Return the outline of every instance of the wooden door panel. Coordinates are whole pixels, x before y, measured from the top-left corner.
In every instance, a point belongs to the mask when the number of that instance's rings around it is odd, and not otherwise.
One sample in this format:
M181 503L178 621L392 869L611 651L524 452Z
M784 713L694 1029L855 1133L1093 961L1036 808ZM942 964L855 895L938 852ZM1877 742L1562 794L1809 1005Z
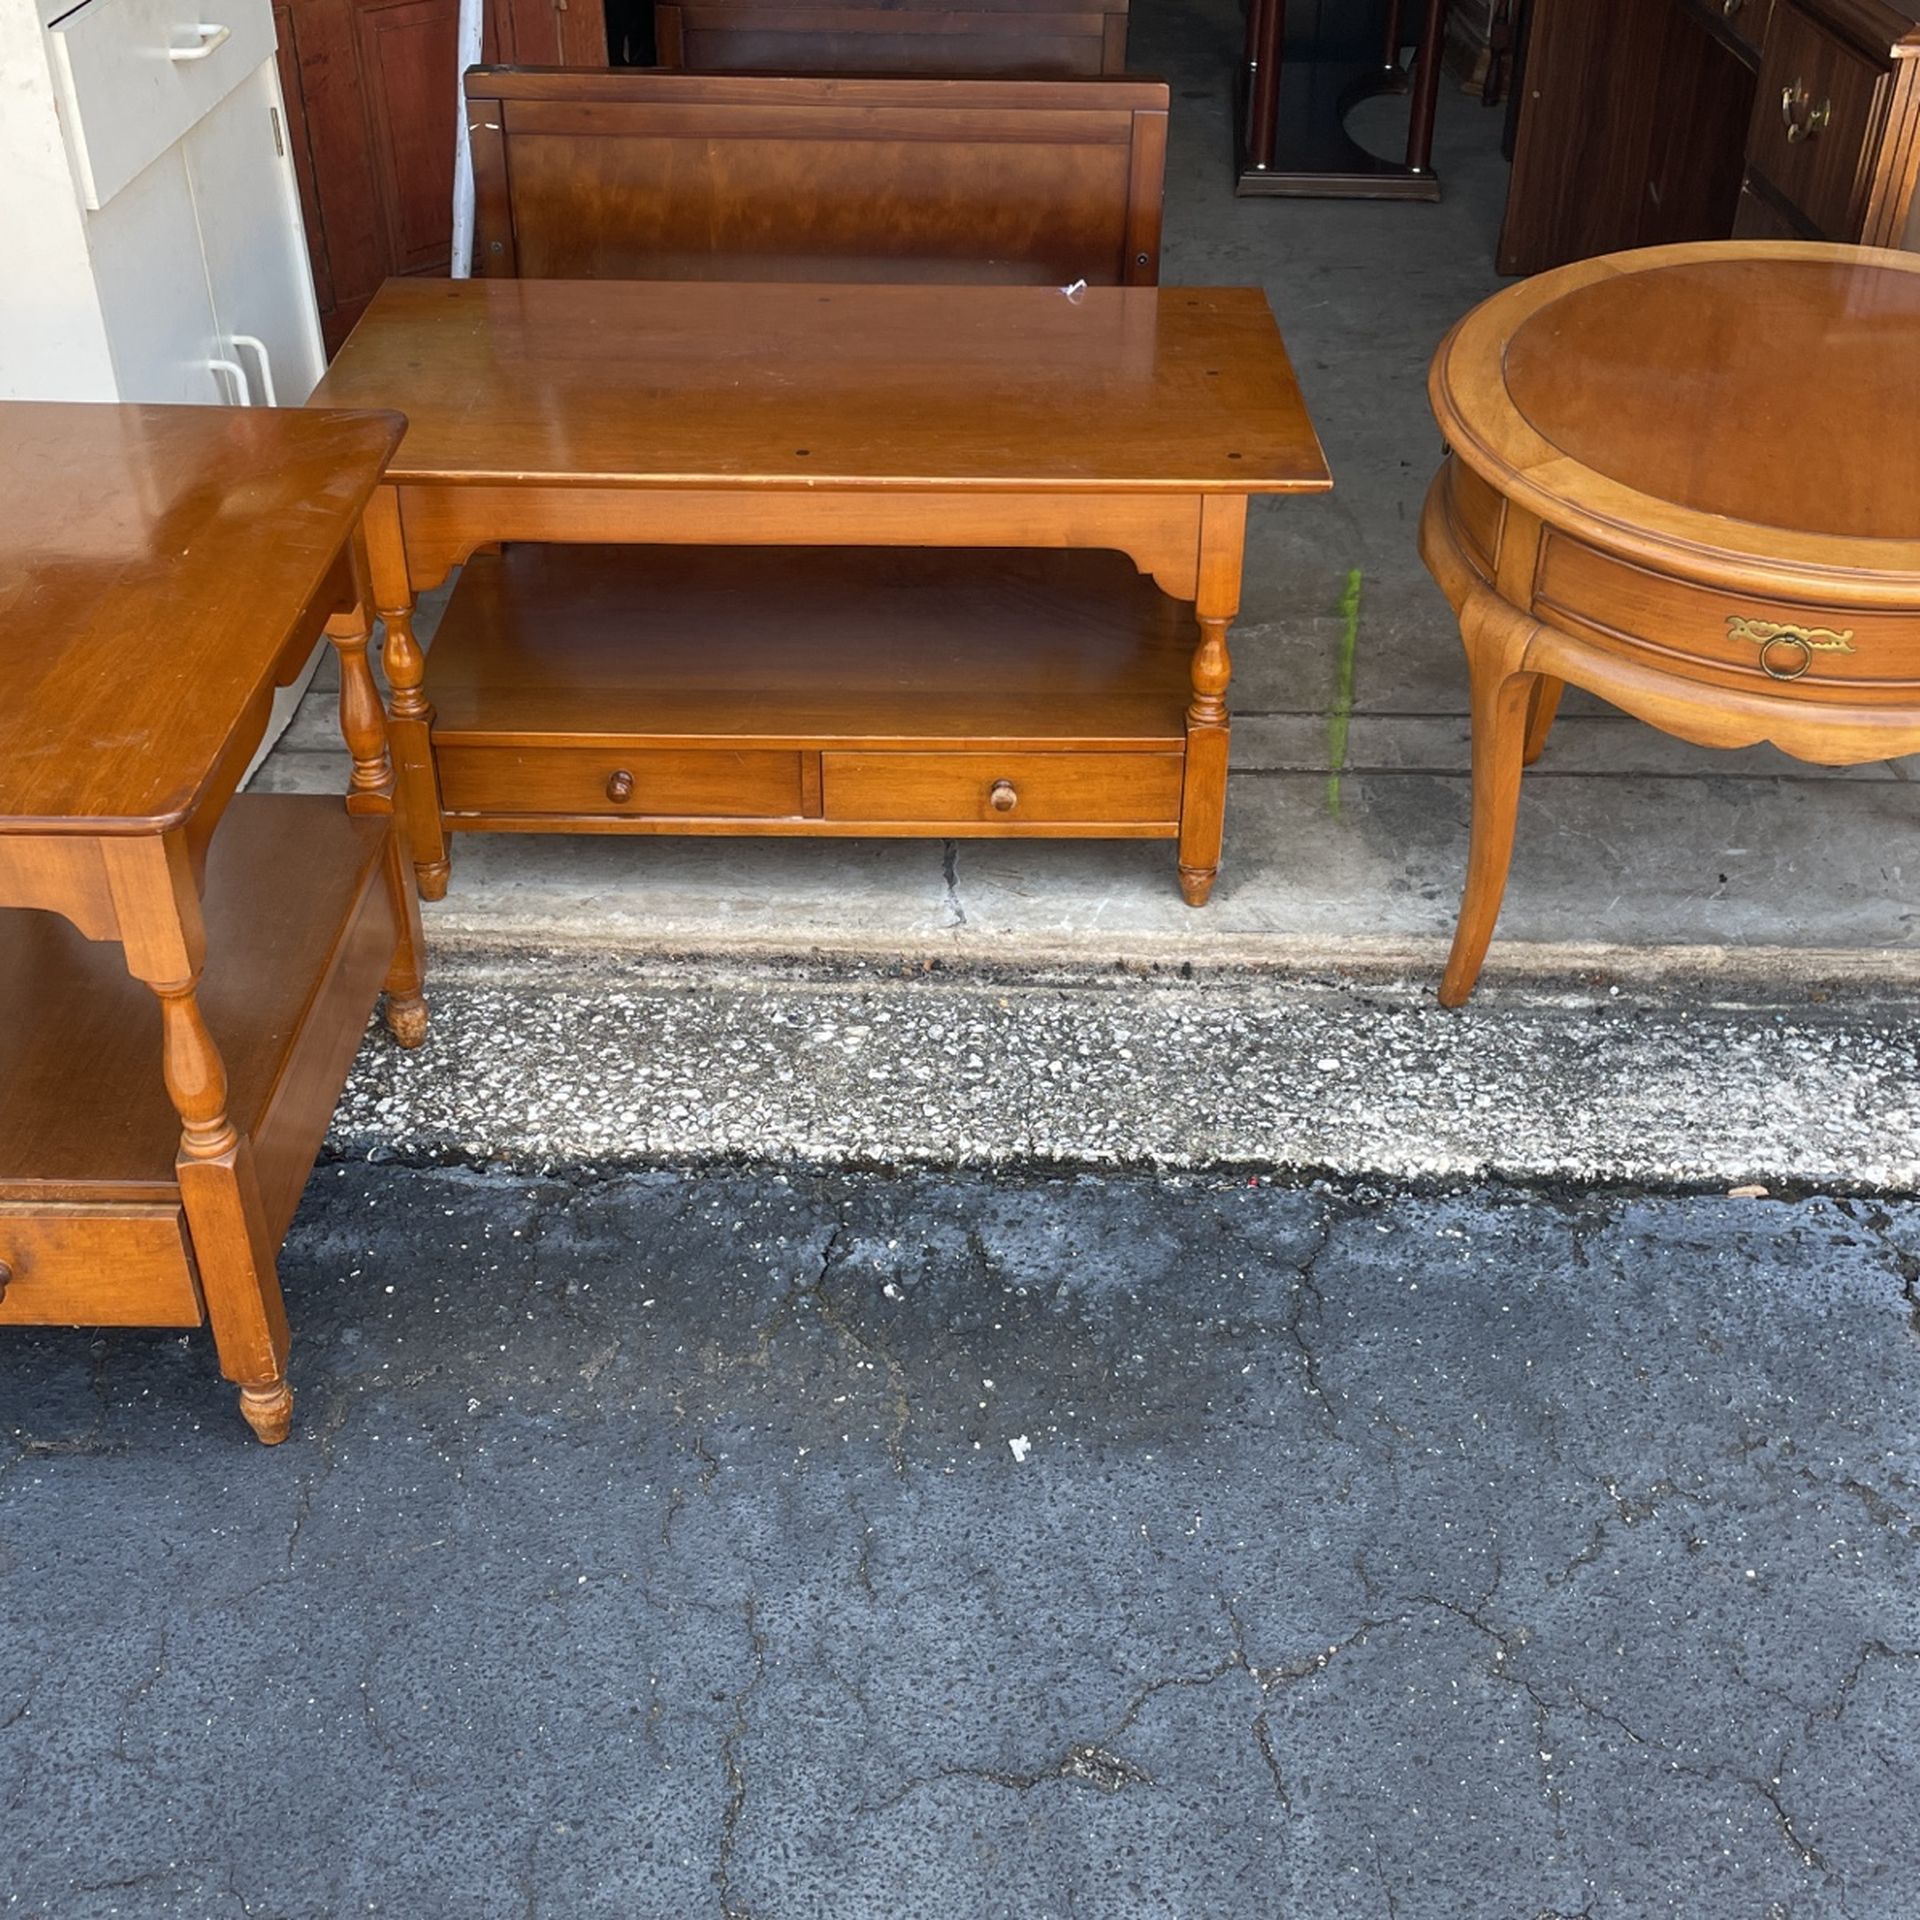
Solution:
M361 0L356 19L368 134L377 157L376 180L383 206L390 273L445 270L450 254L454 157L458 0Z
M275 0L282 87L328 350L336 348L383 280L394 274L444 272L449 262L456 120L458 0ZM527 63L606 64L604 0L487 0L482 27L487 56Z

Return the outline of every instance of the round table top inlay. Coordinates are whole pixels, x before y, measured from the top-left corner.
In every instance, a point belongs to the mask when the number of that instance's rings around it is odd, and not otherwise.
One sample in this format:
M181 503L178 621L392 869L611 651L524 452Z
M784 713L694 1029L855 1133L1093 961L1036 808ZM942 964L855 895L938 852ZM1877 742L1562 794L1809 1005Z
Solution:
M1519 318L1500 358L1506 400L1531 432L1592 473L1692 512L1846 539L1920 541L1920 270L1900 256L1831 257L1838 249L1780 247L1761 257L1735 243L1724 256L1633 266L1629 255L1610 263L1619 271L1562 270L1571 284L1557 297L1538 297L1557 275L1495 295L1485 314L1531 291L1533 310Z

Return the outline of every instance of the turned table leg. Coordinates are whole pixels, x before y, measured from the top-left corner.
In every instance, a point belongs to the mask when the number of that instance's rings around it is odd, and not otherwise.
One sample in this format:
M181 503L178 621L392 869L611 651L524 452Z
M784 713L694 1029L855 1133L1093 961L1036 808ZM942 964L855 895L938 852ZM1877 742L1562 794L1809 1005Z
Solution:
M400 817L410 845L421 899L443 899L449 882L450 860L431 745L432 709L424 694L425 655L412 629L415 603L395 489L382 486L370 501L364 522L374 605L385 628L383 660L391 691L388 729L401 795Z
M428 1006L422 990L424 945L418 898L404 842L404 825L384 716L367 655L371 634L368 596L363 589L357 605L328 624L328 636L338 655L340 670L340 726L353 758L347 803L350 812L381 814L395 820L384 867L397 933L393 956L385 982L384 1020L397 1043L409 1049L423 1044L428 1027Z
M1187 712L1186 761L1179 846L1179 877L1183 897L1191 907L1206 904L1216 879L1221 857L1230 730L1225 695L1232 670L1227 642L1228 620L1202 618L1199 623L1201 639L1193 657L1191 673L1193 696Z
M240 1411L261 1442L272 1446L287 1438L294 1398L286 1376L290 1337L250 1144L239 1136L227 1113L227 1073L197 1002L194 979L175 983L148 983L161 1001L163 1077L183 1127L176 1168L208 1314L224 1375L238 1384Z
M1188 905L1198 907L1208 902L1221 861L1230 733L1226 695L1232 673L1227 634L1239 606L1246 509L1246 497L1213 495L1203 500L1195 596L1195 616L1199 635L1190 670L1192 696L1186 714L1186 745L1178 855L1181 892Z
M1468 656L1471 691L1472 816L1467 870L1455 936L1438 997L1443 1006L1460 1007L1471 993L1487 951L1503 899L1513 843L1530 710L1542 677L1522 669L1526 646L1537 629L1509 608L1477 595L1462 610L1462 630Z

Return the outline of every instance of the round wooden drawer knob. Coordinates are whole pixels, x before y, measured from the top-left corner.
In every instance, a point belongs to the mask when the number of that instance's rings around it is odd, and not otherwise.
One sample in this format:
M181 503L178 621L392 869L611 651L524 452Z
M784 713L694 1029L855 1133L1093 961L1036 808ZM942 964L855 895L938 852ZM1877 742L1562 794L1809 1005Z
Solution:
M613 773L607 782L606 791L609 800L618 804L623 804L631 798L634 790L634 779L630 772L623 769Z
M1015 810L1018 804L1017 790L1011 782L1002 779L993 785L989 794L989 803L996 812L1009 813Z
M2 1300L13 1277L12 1269L4 1260L0 1260L0 1298Z

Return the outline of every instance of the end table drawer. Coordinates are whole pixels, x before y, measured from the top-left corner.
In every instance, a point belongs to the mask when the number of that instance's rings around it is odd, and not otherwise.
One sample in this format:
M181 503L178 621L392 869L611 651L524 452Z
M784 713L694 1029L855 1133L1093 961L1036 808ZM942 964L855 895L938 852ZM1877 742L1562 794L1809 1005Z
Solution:
M1920 622L1892 613L1829 608L1781 602L1674 581L1601 553L1563 536L1552 535L1542 545L1533 609L1554 624L1580 630L1669 670L1684 671L1689 664L1711 670L1709 678L1750 679L1764 687L1796 684L1813 697L1871 696L1876 686L1908 694L1920 677Z
M800 754L789 750L663 749L623 750L619 747L522 747L502 746L443 746L436 751L444 808L448 814L693 818L767 818L800 816L804 810Z
M1178 822L1184 757L1179 754L1008 752L912 753L830 751L822 754L822 794L828 820L1006 825L1071 823L1135 825Z
M0 1297L0 1325L198 1326L204 1315L181 1210L167 1207L16 1206L0 1206L0 1264L8 1270Z

